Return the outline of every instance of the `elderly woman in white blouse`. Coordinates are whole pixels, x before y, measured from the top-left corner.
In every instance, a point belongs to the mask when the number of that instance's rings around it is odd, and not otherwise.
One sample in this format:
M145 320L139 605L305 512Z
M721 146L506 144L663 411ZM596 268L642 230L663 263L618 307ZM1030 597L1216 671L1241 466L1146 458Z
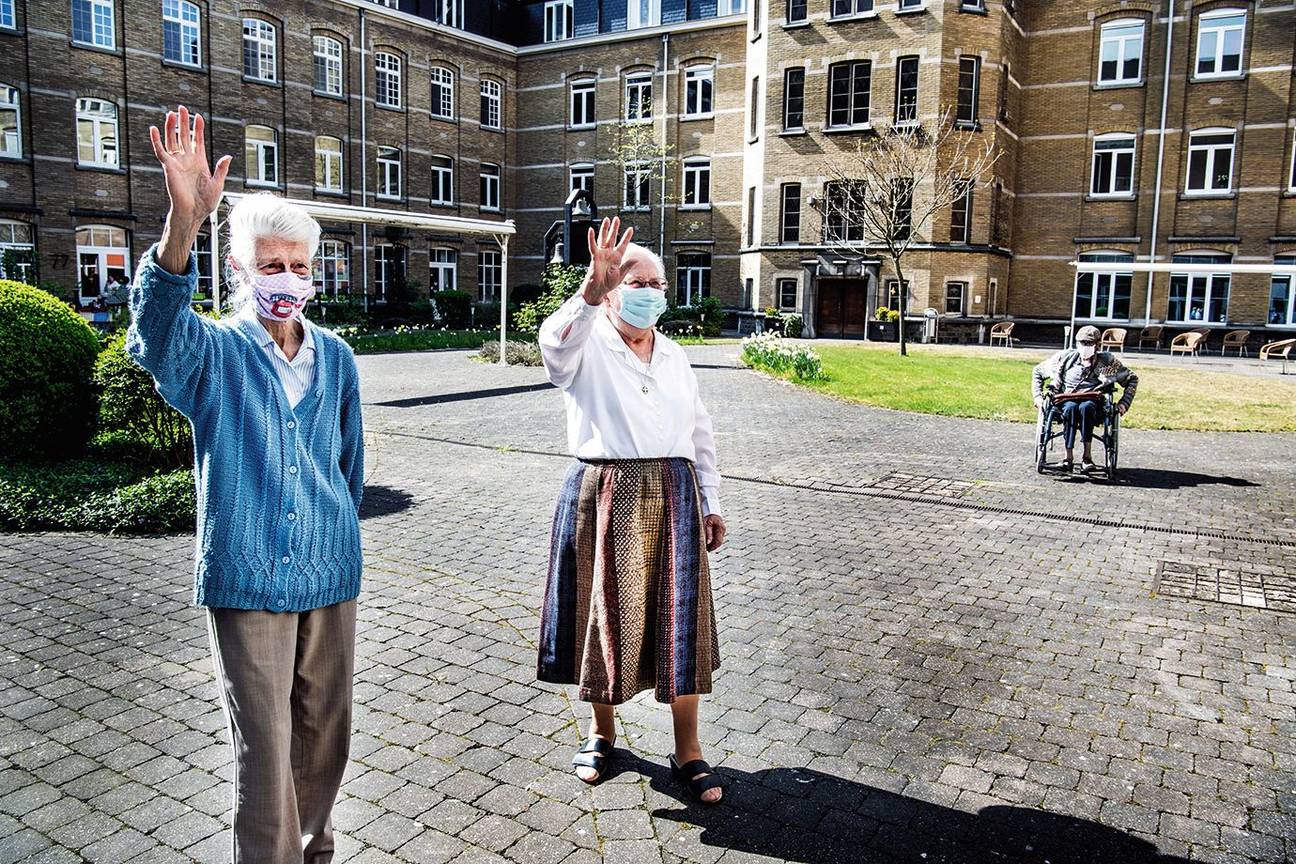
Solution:
M570 449L577 460L567 474L556 508L539 644L538 678L546 682L577 685L579 699L593 703L590 736L572 760L579 778L591 784L604 777L615 749L614 707L647 690L672 709L676 748L669 760L673 774L701 802L714 805L722 796L721 780L703 759L697 731L699 695L711 692L712 674L720 663L707 554L724 543L725 527L718 501L719 482L711 420L699 397L697 380L682 349L654 328L666 305L664 268L655 253L631 243L633 228L618 238L619 219L605 220L587 235L592 261L580 290L542 324L539 341L549 379L564 393Z

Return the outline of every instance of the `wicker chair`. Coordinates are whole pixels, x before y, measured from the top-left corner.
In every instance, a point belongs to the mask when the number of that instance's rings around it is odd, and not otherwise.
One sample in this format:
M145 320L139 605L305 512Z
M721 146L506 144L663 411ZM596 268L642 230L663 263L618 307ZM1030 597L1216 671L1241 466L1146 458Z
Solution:
M1198 356L1201 348L1206 344L1206 333L1199 330L1195 330L1178 334L1171 341L1169 350L1172 357L1177 353L1187 354L1194 357Z
M1231 348L1237 349L1239 357L1247 355L1247 343L1251 335L1250 331L1240 329L1229 331L1224 337L1221 349L1221 356L1224 356L1227 350Z
M1002 321L992 326L989 336L989 344L993 347L997 339L1003 341L1005 347L1011 348L1013 341L1012 332L1016 322L1006 321Z
M1110 349L1119 348L1123 355L1127 334L1127 330L1123 328L1110 328L1103 331L1101 338L1099 347L1102 349Z
M1138 344L1139 350L1142 350L1145 343L1151 341L1155 351L1159 351L1161 345L1163 330L1163 326L1159 325L1150 325L1145 327L1140 331Z
M1296 338L1292 338L1269 343L1261 347L1258 355L1261 362L1276 358L1282 360L1282 367L1281 374L1287 374L1287 363L1291 356L1292 351L1296 348Z

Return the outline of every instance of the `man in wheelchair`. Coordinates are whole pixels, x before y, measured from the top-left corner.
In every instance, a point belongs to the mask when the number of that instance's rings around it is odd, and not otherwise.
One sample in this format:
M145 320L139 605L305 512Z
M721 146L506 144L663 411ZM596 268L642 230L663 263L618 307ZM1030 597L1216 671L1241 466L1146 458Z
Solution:
M1122 397L1115 403L1113 421L1105 425L1103 439L1109 473L1114 475L1116 430L1105 426L1115 427L1133 402L1138 382L1137 375L1111 353L1097 350L1101 332L1095 327L1086 325L1077 331L1074 349L1063 349L1034 368L1032 386L1034 403L1042 413L1042 428L1038 456L1039 467L1043 471L1044 457L1052 436L1050 427L1057 416L1061 416L1066 457L1060 468L1068 473L1073 469L1075 436L1079 431L1083 446L1081 469L1087 472L1096 470L1092 453L1093 429L1103 417L1115 385L1122 386Z

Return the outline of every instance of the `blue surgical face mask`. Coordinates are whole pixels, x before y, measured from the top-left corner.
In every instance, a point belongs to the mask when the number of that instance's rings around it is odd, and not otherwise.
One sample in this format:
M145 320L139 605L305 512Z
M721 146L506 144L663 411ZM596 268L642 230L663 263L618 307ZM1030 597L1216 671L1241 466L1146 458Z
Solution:
M668 305L663 291L648 287L638 288L621 287L619 315L627 324L642 329L651 328L665 311Z

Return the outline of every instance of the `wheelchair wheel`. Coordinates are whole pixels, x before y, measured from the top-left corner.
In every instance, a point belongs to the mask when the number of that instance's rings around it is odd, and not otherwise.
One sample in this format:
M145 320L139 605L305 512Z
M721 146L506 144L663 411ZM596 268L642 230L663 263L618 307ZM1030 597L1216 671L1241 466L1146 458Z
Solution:
M1118 411L1113 410L1108 425L1105 448L1105 464L1107 480L1111 482L1117 479L1117 464L1119 448L1119 437L1120 415Z
M1036 466L1038 474L1044 474L1046 469L1048 446L1051 429L1051 408L1042 412L1039 419L1037 429Z

